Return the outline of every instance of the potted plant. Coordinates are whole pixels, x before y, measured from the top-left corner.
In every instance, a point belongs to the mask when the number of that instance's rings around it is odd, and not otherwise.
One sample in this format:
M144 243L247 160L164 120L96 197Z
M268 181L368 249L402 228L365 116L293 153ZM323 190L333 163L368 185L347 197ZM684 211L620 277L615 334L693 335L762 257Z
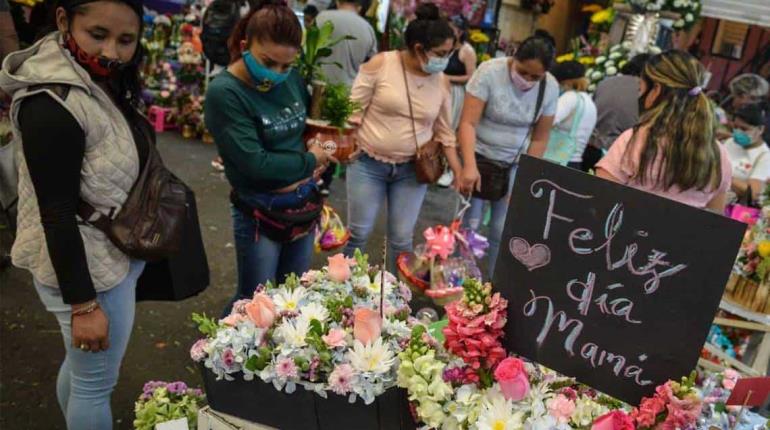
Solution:
M320 119L308 119L305 134L306 142L316 139L320 141L324 148L329 154L333 154L336 159L341 162L347 161L356 148L356 144L354 134L355 128L348 123L350 116L360 110L360 105L350 99L350 89L344 84L332 84L326 86L320 107Z
M296 64L297 69L304 80L312 86L312 95L310 117L317 119L320 117L320 105L326 83L323 80L323 75L321 71L321 66L334 64L341 68L340 63L334 63L323 61L332 54L332 48L336 45L344 40L354 40L355 38L348 35L333 39L332 34L334 30L334 26L331 22L327 21L320 27L313 25L306 30L305 41Z

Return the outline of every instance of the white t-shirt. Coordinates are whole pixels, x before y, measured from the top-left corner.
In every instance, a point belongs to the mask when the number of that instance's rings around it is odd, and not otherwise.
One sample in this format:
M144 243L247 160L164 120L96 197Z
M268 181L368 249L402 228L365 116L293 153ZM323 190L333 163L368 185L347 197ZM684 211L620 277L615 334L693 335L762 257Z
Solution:
M733 178L745 181L749 179L753 179L761 181L767 181L770 177L770 148L765 144L752 148L746 149L737 144L730 137L724 144L732 164L732 168Z
M583 100L583 111L576 130L576 143L575 150L570 161L573 162L582 162L583 153L593 132L597 122L597 108L590 96L584 92L568 91L559 97L553 126L568 134L571 129L578 105L578 96Z

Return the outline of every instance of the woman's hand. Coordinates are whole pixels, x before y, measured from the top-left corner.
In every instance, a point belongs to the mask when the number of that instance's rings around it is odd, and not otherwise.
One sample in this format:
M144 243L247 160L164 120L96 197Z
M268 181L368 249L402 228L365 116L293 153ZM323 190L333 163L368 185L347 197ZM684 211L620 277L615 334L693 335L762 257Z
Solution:
M475 163L468 163L462 170L457 186L459 187L459 191L464 194L470 194L476 191L481 191L481 176Z
M107 350L109 347L108 333L109 329L109 322L105 314L99 306L94 311L80 315L73 315L71 320L72 334L72 345L77 348L87 352L98 352ZM78 305L73 305L73 313L77 313L78 310L88 306L91 302Z
M316 140L316 142L309 145L308 151L314 155L316 159L316 168L325 168L332 162L337 162L337 160L331 155L326 152L323 148L319 141Z

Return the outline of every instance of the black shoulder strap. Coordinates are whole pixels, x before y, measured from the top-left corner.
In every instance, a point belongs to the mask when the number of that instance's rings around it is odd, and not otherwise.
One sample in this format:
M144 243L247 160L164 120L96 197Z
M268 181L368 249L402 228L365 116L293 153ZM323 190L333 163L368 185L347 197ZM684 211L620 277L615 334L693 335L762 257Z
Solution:
M547 74L544 78L539 81L538 86L538 95L537 99L534 113L530 128L533 129L537 121L544 97L545 90L547 85Z

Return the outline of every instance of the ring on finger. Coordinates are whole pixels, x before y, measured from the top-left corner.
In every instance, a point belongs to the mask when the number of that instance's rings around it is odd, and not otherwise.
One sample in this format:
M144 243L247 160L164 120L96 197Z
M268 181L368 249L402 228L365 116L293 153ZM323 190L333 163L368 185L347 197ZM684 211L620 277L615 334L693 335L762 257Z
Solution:
M81 350L85 351L89 349L89 347L86 343L82 343L79 347Z

